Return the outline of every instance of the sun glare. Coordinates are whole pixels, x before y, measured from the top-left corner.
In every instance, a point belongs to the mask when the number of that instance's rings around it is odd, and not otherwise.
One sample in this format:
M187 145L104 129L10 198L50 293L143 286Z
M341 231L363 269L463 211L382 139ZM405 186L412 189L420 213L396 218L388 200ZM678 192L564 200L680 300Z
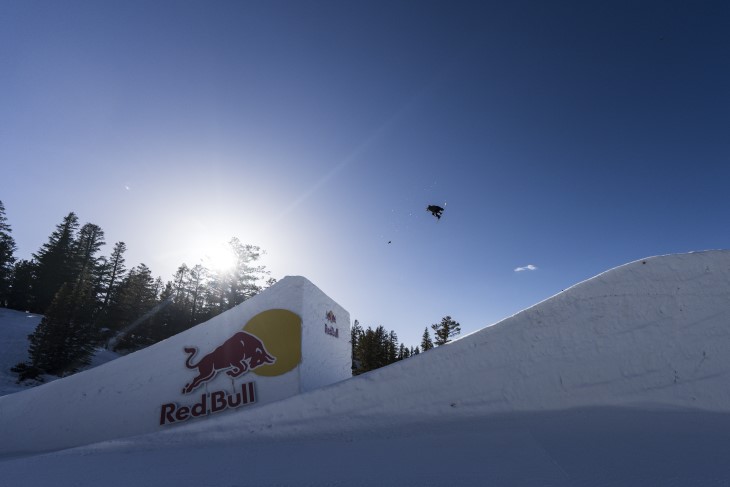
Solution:
M203 261L204 265L209 268L216 271L223 272L230 270L236 265L236 257L234 253L227 244L220 244L206 251Z

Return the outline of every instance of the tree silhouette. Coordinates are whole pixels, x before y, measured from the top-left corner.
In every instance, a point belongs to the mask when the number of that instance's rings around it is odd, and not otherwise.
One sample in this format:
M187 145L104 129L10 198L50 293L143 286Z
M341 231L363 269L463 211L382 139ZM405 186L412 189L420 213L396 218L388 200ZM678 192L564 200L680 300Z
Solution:
M434 331L434 335L435 337L434 342L436 346L440 346L449 342L460 333L460 324L452 319L450 316L445 316L440 323L431 325L431 327Z

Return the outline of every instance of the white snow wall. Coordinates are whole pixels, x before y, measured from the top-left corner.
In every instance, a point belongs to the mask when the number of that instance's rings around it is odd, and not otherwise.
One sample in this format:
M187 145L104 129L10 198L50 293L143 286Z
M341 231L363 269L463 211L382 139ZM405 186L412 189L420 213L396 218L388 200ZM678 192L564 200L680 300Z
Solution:
M580 407L692 408L730 413L730 251L709 251L644 259L605 272L498 323L446 345L346 381L254 410L246 418L246 433L234 431L233 416L170 431L149 440L169 443L214 437L219 440L253 433L265 435L332 434L397 424L437 421L515 411L557 410Z
M0 455L61 449L104 440L152 432L177 426L170 423L160 425L162 405L193 406L206 393L222 390L235 394L245 384L254 382L256 403L223 410L214 415L233 414L244 415L258 406L343 380L351 376L351 358L349 314L304 277L286 277L261 293L230 310L171 338L93 369L22 392L0 397ZM182 390L199 372L185 367L185 347L198 347L198 352L191 361L195 363L242 329L253 318L270 310L285 310L301 317L301 360L292 370L277 376L260 376L255 368L233 380L222 370L189 394L184 394ZM206 415L195 418L183 413L184 419L175 423L206 421ZM207 408L211 408L211 397L207 397Z
M730 251L709 251L643 259L605 272L498 323L400 364L399 370L382 370L383 380L397 380L393 374L409 376L404 383L405 395L431 389L444 399L443 409L472 408L480 413L596 406L664 405L730 412Z

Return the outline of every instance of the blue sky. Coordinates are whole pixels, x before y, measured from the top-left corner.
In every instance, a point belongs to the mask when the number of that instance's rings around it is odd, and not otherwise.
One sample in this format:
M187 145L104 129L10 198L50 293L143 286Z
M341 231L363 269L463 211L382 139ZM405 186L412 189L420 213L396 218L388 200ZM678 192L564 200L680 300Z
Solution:
M22 258L31 256L70 210L105 229L108 255L115 241L126 241L128 266L143 262L166 280L183 261L192 264L233 236L262 247L272 276L305 275L365 324L395 329L406 344L417 345L424 328L450 314L470 333L609 268L650 255L728 247L727 198L730 167L730 5L725 2L302 2L298 1L198 2L62 2L4 1L0 6L0 162L0 194ZM429 203L446 205L440 222L424 210ZM530 263L537 269L514 272Z

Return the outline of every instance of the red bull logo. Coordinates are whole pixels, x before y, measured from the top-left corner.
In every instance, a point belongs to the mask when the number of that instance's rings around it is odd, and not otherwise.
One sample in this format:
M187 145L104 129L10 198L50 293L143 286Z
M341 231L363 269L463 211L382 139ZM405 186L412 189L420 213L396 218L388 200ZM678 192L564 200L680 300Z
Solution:
M234 380L250 372L262 378L280 376L294 370L301 361L301 318L293 312L282 309L270 309L254 316L237 332L210 352L195 360L199 351L197 347L184 347L184 352L188 355L185 361L185 368L196 371L196 375L182 388L182 394L188 395L205 385L205 392L200 395L200 400L192 405L180 405L176 402L162 404L160 412L160 425L172 424L255 403L257 401L255 383L251 381L234 386ZM208 392L208 386L223 371L231 380L231 390Z
M336 317L331 309L326 313L325 317L328 323L324 323L324 332L329 335L338 338L339 336L339 329L335 326L336 322Z
M335 326L330 326L325 323L324 328L325 333L332 336L337 338L339 337L339 333L338 328L334 327Z
M260 366L275 363L276 358L268 353L262 341L257 337L242 330L231 337L213 351L200 359L196 364L192 364L192 358L197 354L198 349L194 347L187 347L183 349L189 355L185 365L188 369L198 369L198 375L183 388L183 393L188 394L201 385L211 380L221 371L225 371L228 376L236 378Z
M250 382L241 384L241 391L234 394L223 391L202 394L199 402L189 406L181 406L175 403L164 404L161 408L160 421L160 425L170 424L178 422L183 422L189 419L203 416L224 411L228 409L234 409L246 405L253 404L256 400L254 383Z

